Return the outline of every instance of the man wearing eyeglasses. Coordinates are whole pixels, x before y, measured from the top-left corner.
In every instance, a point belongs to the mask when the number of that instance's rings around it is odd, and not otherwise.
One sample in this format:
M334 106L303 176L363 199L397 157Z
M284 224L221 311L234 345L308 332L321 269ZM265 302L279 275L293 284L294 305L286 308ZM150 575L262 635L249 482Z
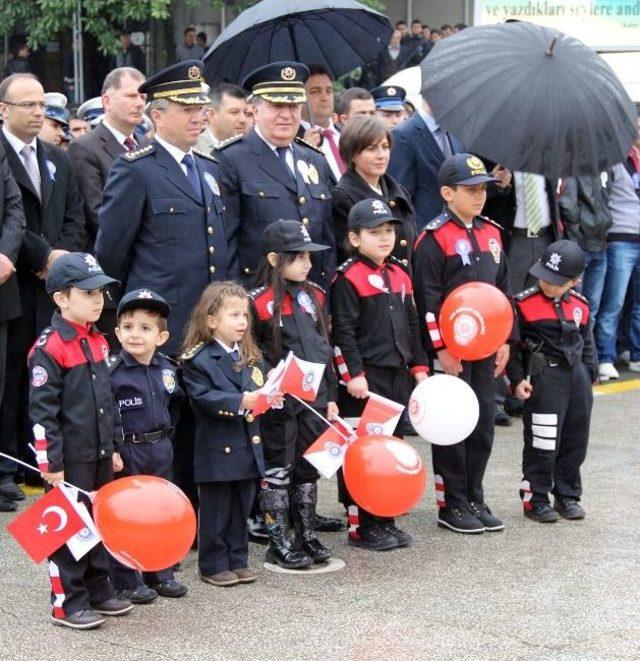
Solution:
M0 415L0 436L14 440L19 452L33 461L27 445L32 439L27 413L28 374L26 368L27 351L50 320L54 305L45 290L44 281L51 266L59 256L68 251L81 251L85 242L85 225L82 204L68 157L62 150L37 138L44 122L46 102L44 88L33 74L13 74L0 83L0 111L3 121L0 142L6 153L8 164L20 190L26 219L26 229L16 264L22 311L22 316L9 322L7 330L7 365L6 382L12 386L6 389Z

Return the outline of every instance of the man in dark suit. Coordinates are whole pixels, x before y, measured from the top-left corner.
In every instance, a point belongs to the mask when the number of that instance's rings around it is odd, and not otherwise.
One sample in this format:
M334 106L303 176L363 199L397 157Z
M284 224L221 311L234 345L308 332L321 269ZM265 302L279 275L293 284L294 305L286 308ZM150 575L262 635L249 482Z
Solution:
M416 110L411 117L396 128L393 133L393 143L388 173L407 189L411 197L416 213L419 230L441 213L443 205L437 179L438 172L446 157L465 151L460 142L441 128L433 117L427 103L423 98L423 107Z
M83 249L85 242L85 227L82 205L69 159L61 149L37 139L44 120L45 94L40 82L32 74L14 74L0 83L0 109L4 123L0 137L0 142L6 153L9 166L20 190L26 221L26 229L16 264L22 311L22 316L9 321L7 331L8 344L6 381L12 385L5 393L1 415L0 435L16 445L26 458L33 460L32 453L25 449L32 438L27 412L28 377L26 367L27 353L41 331L49 324L54 306L45 290L44 281L50 267L62 253Z
M233 139L224 144L215 152L222 170L222 190L227 210L226 221L232 251L238 253L241 281L247 286L253 286L257 267L262 257L260 242L256 239L267 225L281 218L297 220L304 224L314 242L331 246L332 250L314 254L310 279L325 287L329 284L336 263L336 253L331 218L330 172L323 153L296 137L301 121L301 106L307 100L304 85L310 71L305 65L294 62L277 62L258 68L243 81L243 87L253 92L256 126L244 136Z

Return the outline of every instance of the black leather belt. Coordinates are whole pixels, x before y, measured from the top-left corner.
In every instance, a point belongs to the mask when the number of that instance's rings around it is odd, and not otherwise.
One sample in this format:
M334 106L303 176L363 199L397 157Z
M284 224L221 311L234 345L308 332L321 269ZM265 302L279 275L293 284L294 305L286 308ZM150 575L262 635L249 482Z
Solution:
M129 433L124 435L124 440L136 443L154 443L168 437L170 430L168 429L165 429L156 431L143 433L142 432L136 433Z
M533 233L527 228L521 228L513 227L511 232L513 236L521 236L529 238L536 238L540 236L544 236L548 235L552 233L552 229L551 225L549 225L540 229L537 233Z

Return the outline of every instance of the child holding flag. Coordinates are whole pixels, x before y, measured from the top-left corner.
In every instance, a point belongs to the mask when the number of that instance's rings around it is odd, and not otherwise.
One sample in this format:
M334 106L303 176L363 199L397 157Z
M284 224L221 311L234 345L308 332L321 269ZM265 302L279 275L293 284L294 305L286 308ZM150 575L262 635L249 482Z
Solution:
M378 199L364 199L353 206L348 217L348 239L355 255L338 267L330 292L330 299L336 360L341 380L344 384L339 393L339 404L343 416L360 417L370 391L404 405L408 401L410 393L410 373L418 383L427 377L426 357L421 346L411 280L405 266L391 254L395 244L395 227L399 222L385 203ZM339 481L342 501L349 511L349 544L370 550L386 550L412 543L411 535L397 528L393 519L382 519L356 506L346 489L340 472ZM396 436L403 437L399 423L395 431Z
M198 563L203 582L222 587L254 582L257 576L248 567L248 536L246 523L255 495L257 479L264 474L264 459L259 428L252 411L259 399L258 390L264 383L261 355L251 334L248 296L241 286L232 282L211 283L205 290L193 311L188 325L182 357L184 382L196 417L196 433L194 457L194 476L199 495Z
M268 365L273 367L291 351L297 359L327 366L324 370L308 370L300 373L300 395L313 401L314 408L331 419L339 412L335 403L337 382L332 364L332 351L328 337L325 310L325 291L307 279L311 266L310 252L327 250L328 246L313 243L304 225L294 220L278 220L265 228L262 238L264 255L258 277L265 285L250 293L257 322L257 338ZM266 472L259 497L269 533L269 544L266 555L267 560L287 568L296 569L327 560L332 554L318 539L315 533L318 471L301 455L327 428L319 416L291 398L287 398L282 409L268 411L260 421L265 445ZM296 536L294 546L289 541L289 494L291 494L291 510ZM304 395L311 390L317 391L315 398Z

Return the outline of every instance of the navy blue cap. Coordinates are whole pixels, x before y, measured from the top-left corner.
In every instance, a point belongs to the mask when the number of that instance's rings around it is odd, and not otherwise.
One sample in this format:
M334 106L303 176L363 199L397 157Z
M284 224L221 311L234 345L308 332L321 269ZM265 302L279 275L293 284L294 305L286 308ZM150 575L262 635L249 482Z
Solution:
M586 264L585 256L579 245L573 241L567 240L560 240L548 245L537 262L533 264L529 270L530 274L553 285L563 285L576 278L585 270Z
M168 318L170 311L170 306L161 296L151 290L145 288L143 289L136 289L129 292L123 296L119 303L117 310L117 317L120 317L123 312L138 309L157 311L164 319Z
M242 82L242 87L251 92L253 96L259 96L273 103L305 103L307 99L304 85L310 74L309 68L305 65L294 61L279 61L262 66L251 72Z
M101 97L93 97L80 105L76 113L79 118L89 123L101 116L104 115L104 109Z
M68 126L68 122L70 113L66 108L67 101L67 97L61 93L54 92L45 94L45 101L46 105L45 110L45 117L55 121L64 126Z
M64 254L56 260L49 270L46 280L46 291L50 294L70 286L86 290L100 289L109 284L117 283L117 280L106 275L94 256L87 253L74 252Z
M350 230L358 228L372 229L388 222L400 224L400 221L394 216L386 203L381 200L372 198L368 198L359 202L352 206L348 216L348 227Z
M495 177L488 174L485 166L482 160L476 156L468 153L461 153L448 157L441 166L438 173L438 184L441 188L442 186L465 185L472 185L496 181Z
M208 95L209 88L203 76L204 64L198 60L187 60L173 65L162 70L146 80L138 88L138 92L147 94L147 102L159 99L164 99L185 105L207 104L211 101Z
M406 90L400 86L384 85L372 89L371 93L374 99L376 109L395 111L400 111L404 110L404 102L406 95Z
M263 231L262 238L263 253L266 254L272 252L314 252L328 250L330 246L314 243L311 238L306 228L300 221L280 219L269 224Z

